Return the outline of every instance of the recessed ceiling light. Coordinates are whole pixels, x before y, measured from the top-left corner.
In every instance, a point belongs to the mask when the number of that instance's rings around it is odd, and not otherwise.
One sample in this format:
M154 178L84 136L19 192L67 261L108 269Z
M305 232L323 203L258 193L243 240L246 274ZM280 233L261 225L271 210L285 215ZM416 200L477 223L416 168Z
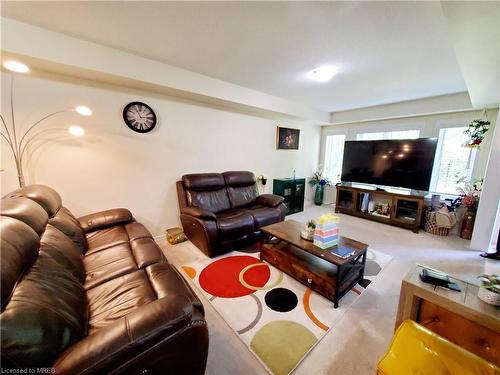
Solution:
M92 115L92 110L89 108L85 106L77 106L75 109L76 112L83 116L88 116Z
M335 66L322 66L324 67L319 67L314 69L308 73L308 77L313 80L317 82L326 82L330 80L334 75L338 73L338 68Z
M3 66L7 69L14 72L21 73L26 73L30 70L27 65L24 64L17 61L10 60L3 62Z
M71 135L79 137L84 135L85 134L85 130L82 127L75 125L68 127L68 131Z

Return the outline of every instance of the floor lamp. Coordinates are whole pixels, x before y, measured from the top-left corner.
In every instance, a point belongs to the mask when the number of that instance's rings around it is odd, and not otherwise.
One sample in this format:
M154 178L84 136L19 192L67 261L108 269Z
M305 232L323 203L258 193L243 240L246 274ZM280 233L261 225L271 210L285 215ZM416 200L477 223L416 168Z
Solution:
M43 131L34 132L45 120L62 113L69 112L76 112L83 116L89 116L93 113L87 106L78 106L74 108L57 111L49 114L32 124L21 134L17 134L18 129L16 125L14 113L14 76L12 76L10 87L10 108L11 122L9 127L2 113L0 115L2 126L0 133L3 141L6 142L10 149L14 158L20 187L25 187L25 182L23 168L23 159L27 149L31 142L37 138ZM10 71L18 73L28 73L30 69L26 65L16 61L5 61L2 66ZM67 128L71 135L76 136L82 136L84 133L84 129L78 126L74 125Z

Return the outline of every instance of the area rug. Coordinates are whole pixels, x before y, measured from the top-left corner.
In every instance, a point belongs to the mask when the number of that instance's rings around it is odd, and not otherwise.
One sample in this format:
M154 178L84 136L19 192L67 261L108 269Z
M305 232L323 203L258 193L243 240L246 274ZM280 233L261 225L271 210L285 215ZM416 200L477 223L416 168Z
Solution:
M341 299L337 309L333 309L333 303L276 268L259 260L258 250L253 253L235 251L216 258L208 259L181 266L186 277L190 278L207 298L216 310L247 346L272 374L283 375L289 374L324 335L334 328L336 322L359 297L365 288L357 285ZM380 252L368 250L364 277L372 281L392 258Z

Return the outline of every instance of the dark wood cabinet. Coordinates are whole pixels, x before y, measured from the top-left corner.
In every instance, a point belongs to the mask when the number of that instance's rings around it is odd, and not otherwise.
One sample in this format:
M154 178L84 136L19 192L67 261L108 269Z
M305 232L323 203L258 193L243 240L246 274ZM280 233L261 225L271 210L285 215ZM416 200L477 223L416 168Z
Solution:
M420 227L424 205L424 196L419 194L412 194L394 193L386 191L364 188L359 188L348 185L336 185L337 192L335 212L347 214L410 229L417 233ZM377 207L381 208L380 211Z
M287 208L286 216L287 215L303 211L304 205L305 183L305 178L287 178L285 179L273 179L273 194L279 195L284 197L284 203Z

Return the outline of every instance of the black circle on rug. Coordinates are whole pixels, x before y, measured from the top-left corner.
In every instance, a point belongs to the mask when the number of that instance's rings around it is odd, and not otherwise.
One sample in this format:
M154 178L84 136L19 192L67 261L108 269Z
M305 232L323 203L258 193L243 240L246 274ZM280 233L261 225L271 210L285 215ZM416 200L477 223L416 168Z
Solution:
M296 307L298 303L298 299L294 292L288 289L284 288L275 288L266 293L265 298L266 305L270 308L275 311L282 312L287 312L292 310Z

